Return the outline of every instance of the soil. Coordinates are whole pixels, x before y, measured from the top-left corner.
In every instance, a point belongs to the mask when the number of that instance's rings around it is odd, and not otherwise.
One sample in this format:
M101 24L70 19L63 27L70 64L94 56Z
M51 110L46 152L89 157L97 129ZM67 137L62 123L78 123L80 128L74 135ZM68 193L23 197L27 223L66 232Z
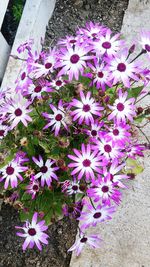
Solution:
M45 40L44 48L55 45L59 38L63 37L66 35L71 35L75 33L78 26L79 27L84 26L87 21L99 22L104 25L109 27L113 32L119 32L121 29L122 22L125 10L127 9L128 4L128 0L56 0L55 10L52 17L49 22L46 33Z
M22 242L25 240L22 238L17 238L16 233L15 226L20 225L20 221L18 216L18 212L9 205L4 205L3 203L0 215L1 220L0 221L0 267L65 267L69 266L70 261L71 257L71 253L67 253L67 251L71 246L74 242L75 237L77 233L77 222L69 219L65 218L54 224L50 226L47 232L49 236L49 244L43 248L42 252L40 252L36 249L29 250L29 249L24 252L22 250Z
M49 227L48 233L50 237L48 246L44 248L42 252L37 251L36 249L23 252L21 246L23 240L15 235L15 226L20 224L18 212L8 205L3 204L2 207L0 219L0 229L1 233L0 240L0 267L68 267L71 259L71 254L66 252L68 249L74 242L77 231L77 223L74 221L70 221L67 217L54 224ZM45 39L44 48L55 45L59 38L68 35L74 34L78 26L84 26L86 21L90 21L98 22L109 27L114 32L120 31L124 14L125 11L128 5L128 0L57 0L55 10L47 28Z

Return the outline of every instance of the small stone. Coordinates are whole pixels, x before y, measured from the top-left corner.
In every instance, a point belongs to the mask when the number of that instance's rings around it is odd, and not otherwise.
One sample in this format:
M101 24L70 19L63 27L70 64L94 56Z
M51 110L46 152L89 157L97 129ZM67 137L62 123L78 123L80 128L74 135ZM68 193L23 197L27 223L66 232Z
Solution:
M89 11L88 10L90 9L90 5L88 4L86 5L85 6L85 10Z

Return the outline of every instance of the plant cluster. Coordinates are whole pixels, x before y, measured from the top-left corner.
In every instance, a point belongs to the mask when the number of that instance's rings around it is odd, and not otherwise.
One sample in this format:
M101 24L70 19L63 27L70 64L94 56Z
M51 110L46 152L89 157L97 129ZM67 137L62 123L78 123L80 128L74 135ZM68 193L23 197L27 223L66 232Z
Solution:
M22 230L16 234L24 238L23 251L28 247L33 248L35 244L41 251L41 244L48 244L47 225L57 220L63 215L79 221L79 238L68 251L75 251L78 256L86 243L95 249L101 242L101 238L98 233L89 235L85 232L88 228L112 219L122 199L122 191L127 188L127 179L133 179L135 175L142 171L142 167L138 165L137 158L143 156L143 150L149 148L148 139L145 135L146 143L139 143L136 132L137 128L144 134L140 123L144 120L145 125L149 119L149 106L143 108L138 105L139 101L148 94L148 89L150 78L150 70L142 65L138 60L141 55L150 57L150 33L142 32L139 42L141 46L141 52L134 56L135 44L128 49L125 42L119 34L112 34L111 30L97 23L88 22L84 28L79 28L75 36L67 36L59 41L55 48L42 51L39 54L33 50L33 41L31 40L19 46L15 58L22 61L21 54L26 53L26 58L23 63L23 67L16 81L15 89L5 89L0 92L0 124L1 156L0 177L2 192L6 202L12 203L20 212L21 220L26 222L22 227L15 227ZM38 222L38 215L42 220Z

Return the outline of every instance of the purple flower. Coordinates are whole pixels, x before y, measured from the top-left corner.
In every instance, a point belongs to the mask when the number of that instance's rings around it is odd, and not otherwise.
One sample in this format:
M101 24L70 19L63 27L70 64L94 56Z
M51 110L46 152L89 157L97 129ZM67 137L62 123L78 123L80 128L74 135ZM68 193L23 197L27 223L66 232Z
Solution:
M49 114L44 112L42 115L47 119L48 119L48 124L43 128L46 129L49 127L52 127L52 131L55 131L55 135L56 137L59 133L61 126L64 126L65 129L68 130L68 127L65 120L67 117L66 111L65 110L63 106L62 100L60 100L58 104L58 108L57 108L52 104L50 104L50 107L53 112L53 114Z
M32 110L27 107L29 107L31 103L20 94L16 94L14 98L9 101L3 109L5 113L6 111L8 115L8 119L11 124L11 125L10 129L12 130L14 128L21 122L27 127L28 123L32 121L32 118L28 115Z
M111 56L116 55L116 54L122 47L124 43L124 41L123 40L119 40L120 34L115 34L112 38L111 35L112 33L110 29L107 29L105 35L103 35L97 40L92 43L93 48L96 53L97 57L101 57L102 55L106 55L110 57Z
M91 122L90 129L85 129L83 130L86 134L92 138L96 138L97 139L98 138L98 134L104 124L103 122L98 122L100 121L96 120L92 123Z
M117 159L114 159L109 167L104 166L103 170L103 174L106 178L107 175L110 175L110 181L117 185L117 187L123 188L127 188L126 185L123 184L121 180L126 179L128 179L128 176L122 173L121 175L120 171L125 167L125 163L121 164L120 165Z
M0 121L0 140L4 138L7 134L9 130L9 127L7 125L3 124L4 123Z
M86 206L87 210L82 212L81 211L81 215L78 219L80 222L81 220L81 230L84 230L91 226L96 226L98 222L99 223L109 220L113 219L112 218L111 216L116 210L115 206L108 207L105 205L99 205L95 208L89 203L87 201Z
M83 144L82 143L81 150L81 151L74 149L73 150L76 156L70 155L67 156L74 161L76 162L72 163L71 163L67 166L74 169L71 173L71 175L76 175L74 174L79 173L78 176L79 181L85 174L86 179L89 180L90 178L93 179L95 178L96 173L101 173L100 165L101 167L102 165L100 161L100 156L99 156L97 151L91 151L91 147L89 144L86 146Z
M35 181L35 177L33 175L30 180L30 182L28 186L26 186L26 190L27 188L26 193L27 193L32 195L32 199L33 199L37 196L36 195L39 191L39 183L36 179Z
M66 84L66 81L62 79L64 78L60 77L58 78L57 78L53 80L49 83L51 87L55 89L56 90L58 90Z
M35 212L32 219L31 223L27 220L23 226L23 227L18 226L14 227L17 229L21 229L25 232L23 233L17 232L16 235L25 238L25 240L22 246L23 250L26 250L27 247L32 248L33 248L35 244L40 251L42 250L41 242L42 243L47 245L48 243L47 239L50 237L45 233L44 232L49 228L45 225L45 221L43 220L37 223L37 220L38 214L39 213Z
M95 99L91 97L91 92L89 92L85 95L81 90L80 95L81 101L77 100L78 99L73 99L71 103L70 104L71 106L76 108L75 110L70 113L73 118L73 122L74 121L78 120L78 123L81 124L85 121L85 122L88 126L90 123L94 123L94 119L93 116L95 115L99 117L101 117L101 115L100 111L104 109L105 108L101 107L99 103L95 102Z
M101 38L106 32L107 28L103 26L98 23L94 23L90 21L86 23L86 27L84 28L79 28L77 32L77 34L86 40L87 43L89 39L94 41Z
M83 44L76 44L72 47L69 45L68 44L66 48L62 48L58 57L59 59L59 60L56 64L56 68L61 68L61 69L58 74L58 76L65 75L63 74L68 74L69 78L69 82L70 81L75 77L76 80L78 80L80 72L82 74L86 65L86 61L91 59L95 56L89 56L88 53L91 49L91 47L89 46L87 47L84 42Z
M67 193L65 194L69 195L80 193L84 193L80 190L80 184L78 180L77 182L75 178L72 180L74 181L66 180L63 182L62 183L62 192Z
M106 88L106 85L110 87L112 86L110 79L110 72L106 66L103 65L105 64L100 64L96 58L94 61L94 65L93 65L90 63L88 63L88 65L91 69L91 72L85 75L88 77L93 80L92 81L92 82L93 83L89 84L93 86L95 84L97 89L103 88L102 89L104 92Z
M128 95L128 93L126 92L122 93L124 92L120 89L119 88L118 95L118 99L116 99L113 105L114 106L110 106L109 104L109 108L113 111L112 112L108 117L108 121L109 120L115 119L113 120L117 122L117 124L122 123L120 122L126 123L126 119L133 121L133 117L136 116L135 107L135 100L136 99L132 98L127 99Z
M92 142L95 143L92 145L92 149L95 151L96 149L101 156L100 158L103 160L104 165L107 165L108 162L113 159L121 157L125 155L121 152L122 147L115 142L115 144L112 140L108 141L107 139L107 135L100 132L99 133L99 138L95 139L96 138L92 138Z
M80 238L77 240L76 241L73 245L68 251L68 252L73 251L75 251L77 256L79 256L83 248L86 244L90 245L93 248L99 248L100 244L99 243L103 240L98 236L100 235L90 235L88 236L84 234L80 234Z
M22 166L20 162L19 162L15 159L13 160L5 166L4 167L0 169L0 182L4 180L5 180L4 187L6 190L8 187L10 182L11 187L14 188L18 186L18 178L21 181L23 181L23 178L20 173L21 173L27 170L29 168L27 167Z
M56 174L55 175L55 171L59 169L59 167L55 167L51 166L56 162L53 160L49 159L48 158L44 164L44 162L41 156L39 154L39 158L38 159L34 157L32 157L32 158L35 163L40 169L40 171L36 174L35 175L35 179L41 178L41 186L43 187L46 182L47 186L50 186L51 185L52 179L58 180L58 178Z
M25 51L26 49L30 51L33 44L33 40L31 39L26 42L20 45L17 49L17 51L19 54Z
M31 69L30 76L33 78L37 79L39 78L47 75L54 72L54 70L56 62L57 51L54 49L50 49L48 54L45 56L44 56L42 64L37 62L31 62L29 65Z
M92 182L92 187L87 190L88 196L94 198L95 203L96 202L100 200L102 200L102 204L103 203L110 206L111 204L111 200L113 200L116 204L120 204L120 201L121 195L120 191L115 188L117 185L118 184L111 181L111 176L109 173L104 177L98 175L98 179Z
M30 83L26 89L25 91L24 89L23 96L27 96L29 97L30 95L30 100L31 98L32 102L36 99L42 99L42 94L45 92L52 92L53 90L49 88L46 84L43 85L39 83L40 84L36 85L32 83Z
M136 144L134 145L132 144L126 148L126 153L129 158L131 158L135 159L137 155L143 157L144 157L144 153L143 155L142 151L145 150L145 146L144 145L140 145Z
M112 141L117 143L121 145L122 147L125 143L129 143L130 142L130 138L129 138L131 135L130 131L129 133L130 126L124 123L119 123L121 124L115 124L112 128L108 127L109 132L108 133L106 136L106 138L108 141L112 140Z
M124 50L126 51L122 51L120 57L118 56L113 57L113 58L108 60L109 68L110 72L111 70L110 81L112 78L114 86L117 82L118 82L122 81L125 87L129 88L130 86L130 80L138 81L139 79L137 75L135 75L139 73L139 65L136 61L136 64L135 61L131 63L131 62L129 63L127 58L128 54L128 50Z

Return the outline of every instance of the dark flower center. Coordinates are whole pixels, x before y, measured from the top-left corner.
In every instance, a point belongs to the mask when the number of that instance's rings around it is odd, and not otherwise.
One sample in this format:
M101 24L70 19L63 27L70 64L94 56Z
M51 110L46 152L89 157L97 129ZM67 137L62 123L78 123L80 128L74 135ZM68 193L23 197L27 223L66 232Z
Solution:
M38 93L41 92L42 88L41 86L38 86L34 88L34 92Z
M113 178L114 178L112 174L110 174L110 181L113 182Z
M123 111L125 107L124 106L122 103L118 103L117 106L118 111Z
M26 76L26 73L24 71L21 76L21 80L24 80Z
M78 190L78 186L77 185L73 185L75 186L72 186L72 190L77 191Z
M97 131L96 130L92 130L91 133L92 136L96 136L97 135Z
M0 130L0 136L4 136L4 132L6 132L4 130Z
M9 165L6 169L6 173L9 175L12 175L14 172L14 168L10 166Z
M105 193L109 191L109 187L107 186L103 186L101 190L103 190L101 191Z
M52 67L52 63L46 63L45 66L46 69L50 69Z
M19 108L15 110L15 115L17 116L21 116L22 114L22 110Z
M99 78L103 78L104 74L102 72L98 72L98 76Z
M118 129L114 129L113 131L113 135L118 136L119 134L119 130Z
M150 45L146 44L145 47L146 51L150 52Z
M82 243L86 243L87 239L88 238L84 237L79 241Z
M55 118L56 121L61 121L62 119L62 115L61 114L57 114Z
M102 47L106 49L112 48L111 47L111 43L106 41L107 42L102 43Z
M112 150L111 146L108 144L104 146L104 148L105 152L110 153Z
M72 39L71 41L70 39L70 43L74 44L75 42L76 44L76 40Z
M86 112L90 111L91 107L90 109L90 106L87 104L83 106L83 111Z
M28 231L28 233L31 237L32 236L36 235L36 230L34 228L30 228Z
M62 85L62 81L61 80L57 80L56 83L57 86L61 86Z
M38 185L34 185L33 188L34 191L38 191L39 189Z
M80 57L76 54L75 54L71 56L70 59L70 60L72 64L75 64L79 61Z
M102 214L100 213L102 212L97 212L92 216L96 219L100 218Z
M48 169L47 166L42 166L40 169L40 170L42 173L46 173Z
M83 162L83 166L85 167L89 167L91 165L91 161L89 159L85 159Z
M124 72L126 69L126 65L123 63L119 63L117 67L117 70L121 72Z
M92 36L92 37L96 38L94 37L97 37L97 33L93 33Z

